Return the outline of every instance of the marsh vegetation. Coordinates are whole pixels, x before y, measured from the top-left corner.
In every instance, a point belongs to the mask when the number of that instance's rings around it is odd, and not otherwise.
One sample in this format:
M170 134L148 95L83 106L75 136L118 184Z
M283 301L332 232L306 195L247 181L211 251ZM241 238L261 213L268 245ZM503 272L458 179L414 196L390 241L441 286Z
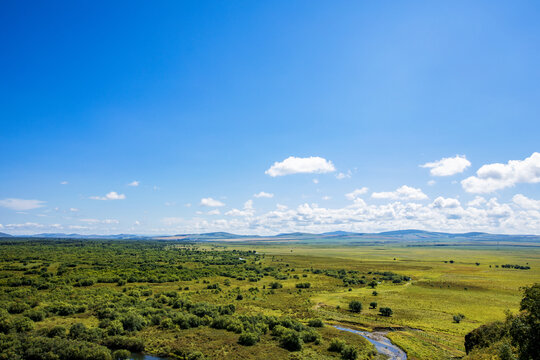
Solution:
M370 342L354 333L341 331L329 325L342 325L359 330L385 330L389 339L405 351L410 359L442 359L467 355L474 360L483 346L486 332L474 329L494 321L534 324L518 313L530 311L523 303L520 288L538 281L539 252L519 248L503 251L469 248L426 249L391 246L350 246L298 245L292 253L290 244L217 244L170 241L127 241L3 239L0 244L0 359L123 359L133 352L183 359L234 359L238 358L309 359L368 359L380 356ZM493 347L517 357L521 349L506 330ZM528 271L515 266L501 268L495 264L522 264ZM464 343L464 336L472 331L475 335ZM451 254L452 264L446 260Z

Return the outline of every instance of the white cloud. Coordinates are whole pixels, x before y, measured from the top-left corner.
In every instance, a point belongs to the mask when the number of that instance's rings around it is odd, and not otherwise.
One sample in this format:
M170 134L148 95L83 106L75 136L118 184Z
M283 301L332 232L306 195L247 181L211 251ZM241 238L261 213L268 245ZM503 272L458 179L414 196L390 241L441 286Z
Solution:
M461 205L459 201L459 200L452 198L445 198L441 196L440 196L435 199L431 205L432 207L440 209L450 209L457 208Z
M140 182L135 180L130 183L126 185L130 186L135 187L139 186Z
M70 208L69 210L72 212L77 212L80 210L76 208Z
M201 207L202 206L215 207L221 207L226 205L222 202L218 200L216 200L210 197L206 198L202 198L200 202Z
M68 181L61 181L60 184L63 185L67 185L68 183Z
M221 213L219 209L213 209L215 210L211 210L206 213L209 215L220 215Z
M523 160L510 160L507 164L497 163L484 165L477 171L476 176L469 177L461 181L462 186L465 191L472 193L487 193L513 186L518 183L540 183L540 153L534 152L531 156Z
M243 210L235 209L233 209L225 213L225 215L232 216L254 216L253 200L247 200L244 204Z
M484 202L478 201L476 206L462 207L457 199L439 197L431 203L422 204L417 202L397 201L381 204L369 204L360 199L361 205L356 203L342 208L328 208L306 203L293 208L278 204L275 209L257 215L236 209L227 212L228 218L220 218L164 219L172 228L167 231L161 230L160 233L182 233L216 231L225 231L243 234L270 234L299 231L306 232L321 232L338 230L364 232L373 232L394 229L421 229L437 231L460 232L479 231L497 233L533 233L540 234L540 211L533 209L525 209L513 202L501 203L495 197Z
M434 180L429 180L427 184L430 186L432 186L436 184L436 181Z
M331 196L323 196L322 199L325 200L331 200Z
M371 196L372 198L381 199L404 200L423 200L428 199L428 196L421 191L423 190L404 185L392 192L373 192Z
M185 207L189 207L188 208L192 206L192 204L191 203L187 203L186 202Z
M368 188L367 187L363 187L359 189L356 189L353 191L349 193L345 194L346 198L350 200L354 200L359 197L359 196L367 193L368 192Z
M257 194L252 195L256 198L273 198L274 196L274 194L262 191Z
M512 201L516 204L520 206L521 208L526 209L540 210L540 200L537 200L531 199L521 194L517 194L513 196Z
M468 202L467 205L471 207L479 207L486 203L487 202L486 199L480 196L476 196L475 199Z
M12 210L21 211L29 210L39 208L44 206L45 202L38 200L31 200L12 198L8 198L6 199L0 200L0 206L7 208Z
M351 178L351 172L349 169L347 173L345 173L341 172L337 174L336 173L336 177L339 181L340 180L348 178Z
M461 173L472 164L467 160L465 155L456 155L455 157L449 158L444 158L434 162L429 162L420 166L424 168L430 168L430 174L433 176L449 176Z
M335 168L332 162L320 157L311 157L301 158L291 156L281 162L276 162L264 173L272 177L301 173L326 173L335 171Z
M104 200L102 201L111 200L122 200L126 198L126 197L124 194L120 194L116 193L118 192L112 191L103 196L91 196L90 199L97 200Z
M138 220L134 221L133 225L136 226L140 226L141 224L142 223Z
M318 184L319 182L319 180L315 178L315 179L312 180L314 184Z

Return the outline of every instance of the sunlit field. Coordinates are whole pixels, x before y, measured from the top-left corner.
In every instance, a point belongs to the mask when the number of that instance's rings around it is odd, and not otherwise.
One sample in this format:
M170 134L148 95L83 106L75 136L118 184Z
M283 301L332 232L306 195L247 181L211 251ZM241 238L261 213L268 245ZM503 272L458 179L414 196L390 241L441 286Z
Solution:
M483 324L505 318L505 311L517 312L522 294L520 287L531 285L540 279L540 252L533 247L411 247L391 245L348 246L241 243L190 243L159 241L9 240L1 243L0 296L4 351L0 358L9 358L10 341L17 341L18 334L44 341L81 342L105 359L120 348L180 359L321 359L344 358L342 354L329 351L331 339L343 339L348 346L355 349L359 360L380 357L362 336L336 330L330 325L340 325L355 329L388 331L388 337L412 359L445 359L464 356L464 335ZM300 348L290 348L284 341L283 330L300 338ZM362 310L356 313L349 310L349 303L355 300L362 302ZM252 344L243 344L241 337L249 333L257 340ZM505 264L527 265L530 269L501 268ZM392 308L392 316L381 316L379 308ZM324 327L312 327L309 322L321 318ZM459 323L452 319L458 314L463 317Z

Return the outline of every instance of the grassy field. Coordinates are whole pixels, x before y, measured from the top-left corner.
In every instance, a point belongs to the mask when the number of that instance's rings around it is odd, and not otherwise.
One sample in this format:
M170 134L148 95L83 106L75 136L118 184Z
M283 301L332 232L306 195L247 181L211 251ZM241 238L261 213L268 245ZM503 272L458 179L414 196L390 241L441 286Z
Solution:
M485 323L505 318L505 311L517 312L522 294L520 288L540 281L540 252L537 248L440 246L420 247L382 246L343 246L337 247L321 246L277 246L265 245L254 249L275 257L275 260L287 262L292 266L337 269L351 269L363 272L376 271L389 271L412 277L411 281L404 284L384 283L376 286L377 296L372 295L373 289L366 287L342 287L328 279L317 279L314 288L318 290L309 297L310 305L317 315L329 321L344 322L368 329L385 328L395 328L387 336L405 350L411 359L444 359L464 356L463 338L466 333ZM379 316L376 309L366 309L371 301L377 302L378 307L385 306L393 308L393 316L389 318ZM365 310L358 315L346 311L348 302L358 298L364 305ZM530 265L531 270L523 270L500 268L502 264ZM454 314L462 314L466 317L459 323L452 322Z
M25 301L27 309L20 314L16 311L0 316L15 323L20 316L35 311L44 312L44 318L33 324L32 336L41 336L57 325L69 329L73 324L81 323L99 334L81 338L87 341L105 345L112 328L111 320L120 319L127 313L135 313L145 325L136 330L120 329L118 333L124 336L134 336L144 341L146 352L184 359L200 351L208 359L339 359L341 354L328 351L329 341L339 337L358 350L358 359L375 358L374 348L360 336L339 331L328 325L339 324L358 329L389 331L387 336L404 350L411 359L441 359L464 357L464 335L482 324L505 318L505 311L517 312L522 295L520 288L540 281L540 249L525 247L406 246L388 245L347 246L245 243L202 243L187 245L171 242L72 242L10 242L1 244L0 303L6 308ZM280 345L279 337L272 331L260 331L259 341L253 346L239 345L240 333L253 330L246 321L237 332L213 327L211 317L199 315L197 326L182 326L177 316L193 316L189 307L175 305L176 298L194 304L235 305L235 314L227 317L235 321L252 317L292 319L306 325L309 319L320 318L327 325L316 330L319 341L305 341L300 351L289 351ZM68 315L56 312L59 303L82 308ZM349 312L348 305L354 299L364 304L361 313ZM528 270L502 268L503 263L530 266ZM392 317L382 317L377 310L386 306L393 310ZM99 314L101 308L110 308L118 313L108 318ZM453 315L465 315L460 323L453 322ZM299 283L310 283L309 288L298 288ZM163 326L170 319L174 320L173 326ZM375 309L368 308L371 302L378 303ZM220 315L210 314L215 320ZM271 288L278 281L279 287Z

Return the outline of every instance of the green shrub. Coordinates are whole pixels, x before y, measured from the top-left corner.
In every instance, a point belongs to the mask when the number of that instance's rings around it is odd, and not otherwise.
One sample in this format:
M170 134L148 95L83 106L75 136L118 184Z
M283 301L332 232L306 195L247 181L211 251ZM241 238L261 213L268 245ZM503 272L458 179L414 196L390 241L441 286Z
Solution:
M290 351L298 351L302 350L303 342L298 332L294 331L288 330L280 337L280 346Z
M356 360L358 357L358 350L352 346L345 345L341 351L341 358L344 360Z
M316 328L322 327L325 325L321 319L312 319L308 321L308 326L313 327L318 327Z
M337 352L341 353L341 352L344 348L346 346L346 342L345 341L341 339L333 338L330 343L328 350L329 351L333 352Z
M246 346L251 346L255 344L259 341L259 336L253 333L249 332L243 332L240 336L238 342L240 344Z
M362 305L360 301L354 300L349 303L349 310L352 312L356 313L360 313L362 310Z
M388 307L381 307L383 308L379 308L379 312L381 316L388 317L390 317L393 313L392 309Z
M131 358L131 352L127 350L123 349L119 349L121 350L117 350L112 353L112 358L115 360L127 360Z
M129 350L133 352L140 352L144 351L144 343L142 339L133 337L119 336L115 336L107 338L103 341L103 345L111 349L125 349Z

